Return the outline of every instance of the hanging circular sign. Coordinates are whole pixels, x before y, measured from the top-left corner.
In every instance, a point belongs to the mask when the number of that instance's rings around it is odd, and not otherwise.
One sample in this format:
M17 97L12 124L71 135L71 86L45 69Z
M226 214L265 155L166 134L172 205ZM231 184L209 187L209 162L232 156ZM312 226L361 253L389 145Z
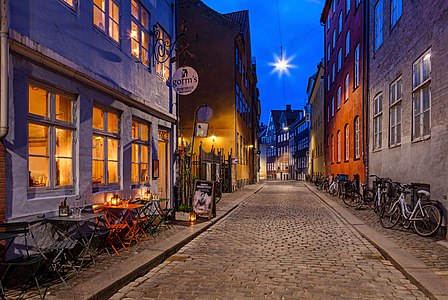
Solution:
M197 111L197 117L199 121L199 122L203 122L205 123L207 122L211 119L213 115L213 111L211 107L207 105L202 105Z
M180 95L188 95L192 93L196 88L199 80L197 72L192 68L187 66L185 67L181 67L175 71L172 77L172 84L175 91Z

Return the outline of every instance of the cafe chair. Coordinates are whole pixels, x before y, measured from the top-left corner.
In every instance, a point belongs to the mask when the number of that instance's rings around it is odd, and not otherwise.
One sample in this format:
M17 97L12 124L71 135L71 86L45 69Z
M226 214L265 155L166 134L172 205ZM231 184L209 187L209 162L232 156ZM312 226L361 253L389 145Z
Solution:
M6 281L15 281L23 284L22 290L19 298L21 298L30 285L34 284L38 291L40 298L44 298L46 290L42 291L39 281L45 274L47 259L43 252L39 248L30 229L31 224L28 222L11 222L0 224L0 240L6 243L4 248L0 252L0 266L2 274L0 278L0 298L6 298L4 285ZM14 277L9 275L17 275Z
M93 205L94 213L102 213L104 216L104 221L109 231L105 244L106 246L110 246L119 257L120 255L116 246L117 245L121 246L122 248L126 249L126 245L121 236L126 229L130 230L130 226L126 223L120 222L120 219L116 216L108 211L103 205Z

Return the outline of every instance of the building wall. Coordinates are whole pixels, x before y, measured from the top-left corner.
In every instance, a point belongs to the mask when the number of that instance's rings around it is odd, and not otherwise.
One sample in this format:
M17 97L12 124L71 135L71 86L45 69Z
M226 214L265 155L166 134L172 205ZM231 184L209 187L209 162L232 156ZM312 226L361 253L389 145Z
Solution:
M7 184L5 154L5 149L2 142L1 144L0 142L0 222L6 221L6 203L7 205L6 196Z
M59 205L67 196L67 202L72 206L75 198L79 196L87 203L105 202L113 193L136 196L142 192L141 187L131 187L131 165L132 117L138 118L150 124L151 149L149 155L149 171L153 160L159 158L158 147L158 131L162 129L169 131L169 157L173 152L173 135L177 131L174 126L176 118L172 104L172 91L165 81L155 74L155 68L148 68L130 56L130 42L126 35L130 25L130 1L122 1L120 7L120 43L115 43L93 26L92 15L92 2L82 2L75 12L60 1L14 1L10 2L10 40L10 70L9 133L5 139L7 179L7 219L25 218L38 214L50 214L56 212ZM75 96L74 107L75 140L73 160L75 181L73 189L43 192L29 188L28 155L28 84L32 81ZM119 184L111 188L93 189L92 178L92 111L94 105L102 105L113 110L120 116L119 125ZM174 35L173 16L169 2L159 0L155 6L144 1L148 9L156 18L151 19L151 29L155 22L160 22L170 34ZM168 185L164 194L170 196L172 192L173 175L172 164L167 163L170 175L166 178ZM150 176L151 189L157 194L159 188L157 179Z
M371 30L370 68L369 79L370 84L369 137L369 173L391 178L395 181L406 183L414 182L430 184L431 196L441 201L447 207L448 188L446 181L448 174L447 164L448 160L448 110L447 106L448 92L448 24L447 20L448 10L448 1L437 1L428 6L414 1L403 0L402 16L392 29L390 19L390 5L384 4L383 43L375 52L373 48L373 30ZM413 90L412 83L413 63L429 49L431 50L431 79L430 83L431 97L431 116L430 137L419 141L412 141ZM401 76L402 80L402 96L401 145L389 147L389 99L390 85ZM373 100L379 92L383 92L382 115L382 147L378 149L373 149ZM372 2L369 19L373 20L373 2Z
M248 183L256 173L253 160L257 158L253 153L255 132L258 124L252 124L252 128L248 128L236 110L236 82L240 87L247 102L252 106L252 86L255 78L251 77L251 84L248 89L244 86L242 77L237 69L235 58L235 47L238 47L244 65L249 71L251 67L250 36L248 32L244 38L244 44L241 39L240 32L240 25L206 6L200 1L196 0L188 5L179 4L179 12L180 18L188 22L188 34L190 39L188 51L194 55L194 59L189 57L180 57L180 63L191 66L198 72L199 82L197 89L191 94L186 96L180 96L179 104L180 112L180 131L185 141L189 143L191 138L193 122L196 108L205 103L213 109L213 116L209 122L209 136L216 136L214 142L209 138L195 138L194 147L196 152L201 141L204 149L211 148L212 141L215 148L223 148L225 154L230 154L239 161L232 170L236 170L233 176L235 188L238 182ZM239 136L243 136L247 146L243 149L248 161L242 159L241 150L239 146ZM256 113L256 107L251 107L251 112Z
M311 106L312 113L311 114L310 143L310 154L309 175L318 176L325 174L325 147L326 147L324 126L325 124L324 106L325 80L323 67L319 67L317 75L316 82L309 99Z
M364 47L365 42L363 37L364 29L364 0L356 8L355 1L351 1L351 7L347 16L345 12L345 1L332 1L336 4L335 14L330 8L327 12L328 14L322 19L325 21L330 18L330 29L325 25L324 43L325 51L325 67L326 85L325 106L326 136L327 143L325 159L327 163L326 168L327 174L339 174L341 173L350 175L359 174L362 181L365 179L365 166L364 162L366 158L363 127L366 101L364 99L364 63L363 58L365 54ZM341 158L339 162L337 160L337 146L336 139L338 130L341 132L341 139L343 139L345 126L347 123L349 127L349 160L344 160L345 147L341 140ZM354 78L355 46L359 43L360 50L360 70L359 74L360 82L358 87L355 87ZM355 158L354 132L354 122L357 115L360 119L360 131L359 135L360 145L360 154L359 158ZM334 116L332 116L331 109L331 102L333 97L337 103L337 92L339 85L342 91L341 107L337 110L337 104L334 105ZM344 87L346 74L349 74L350 81L349 85L348 100L344 102L345 96ZM332 40L333 30L336 30L336 46L331 48L330 60L328 60L328 43L332 44ZM350 32L350 51L347 57L345 55L345 40L348 29ZM338 35L338 20L341 10L342 12L343 27L342 33ZM342 67L340 71L337 71L338 58L338 52L341 47L342 51ZM330 81L330 88L328 88L328 76L332 77L332 68L333 62L335 65L335 79ZM335 139L333 151L331 144L331 135ZM334 158L331 157L331 150L335 153ZM330 6L331 1L327 1L325 5ZM327 114L330 107L330 115Z

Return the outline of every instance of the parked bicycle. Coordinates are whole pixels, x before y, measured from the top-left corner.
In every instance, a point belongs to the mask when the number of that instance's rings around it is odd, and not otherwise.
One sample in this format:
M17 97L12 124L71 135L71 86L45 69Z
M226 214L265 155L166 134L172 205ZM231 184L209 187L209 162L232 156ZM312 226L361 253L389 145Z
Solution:
M442 210L439 201L429 200L430 193L425 190L419 190L417 193L417 201L413 207L406 202L406 194L411 194L412 185L402 185L398 183L394 183L400 196L394 200L385 202L382 207L380 213L380 222L383 227L388 228L392 228L401 221L402 225L407 229L412 225L417 234L425 237L435 235L441 225L442 219Z
M375 212L379 214L381 206L388 201L390 194L393 192L392 181L390 178L382 178L376 175L371 174L370 177L376 177L373 184L373 188L369 188L367 184L362 185L363 188L362 199L357 207L359 210L364 206L371 207Z

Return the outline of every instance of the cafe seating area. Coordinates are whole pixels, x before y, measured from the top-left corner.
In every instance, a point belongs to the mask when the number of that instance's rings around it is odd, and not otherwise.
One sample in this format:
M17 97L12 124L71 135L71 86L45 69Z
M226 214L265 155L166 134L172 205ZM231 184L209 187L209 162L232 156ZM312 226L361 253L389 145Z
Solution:
M67 285L67 279L75 276L87 266L94 266L98 261L120 256L143 241L152 239L164 228L170 228L171 211L169 207L169 199L161 199L153 197L143 197L132 199L122 199L116 194L105 203L101 203L63 210L52 216L41 216L31 222L11 222L0 225L0 297L9 298L8 291L15 292L14 298L20 298L20 294L34 286L37 293L41 299L45 296L45 291L42 287L42 283L49 278ZM23 268L27 268L27 278L21 278L20 274L24 273Z

